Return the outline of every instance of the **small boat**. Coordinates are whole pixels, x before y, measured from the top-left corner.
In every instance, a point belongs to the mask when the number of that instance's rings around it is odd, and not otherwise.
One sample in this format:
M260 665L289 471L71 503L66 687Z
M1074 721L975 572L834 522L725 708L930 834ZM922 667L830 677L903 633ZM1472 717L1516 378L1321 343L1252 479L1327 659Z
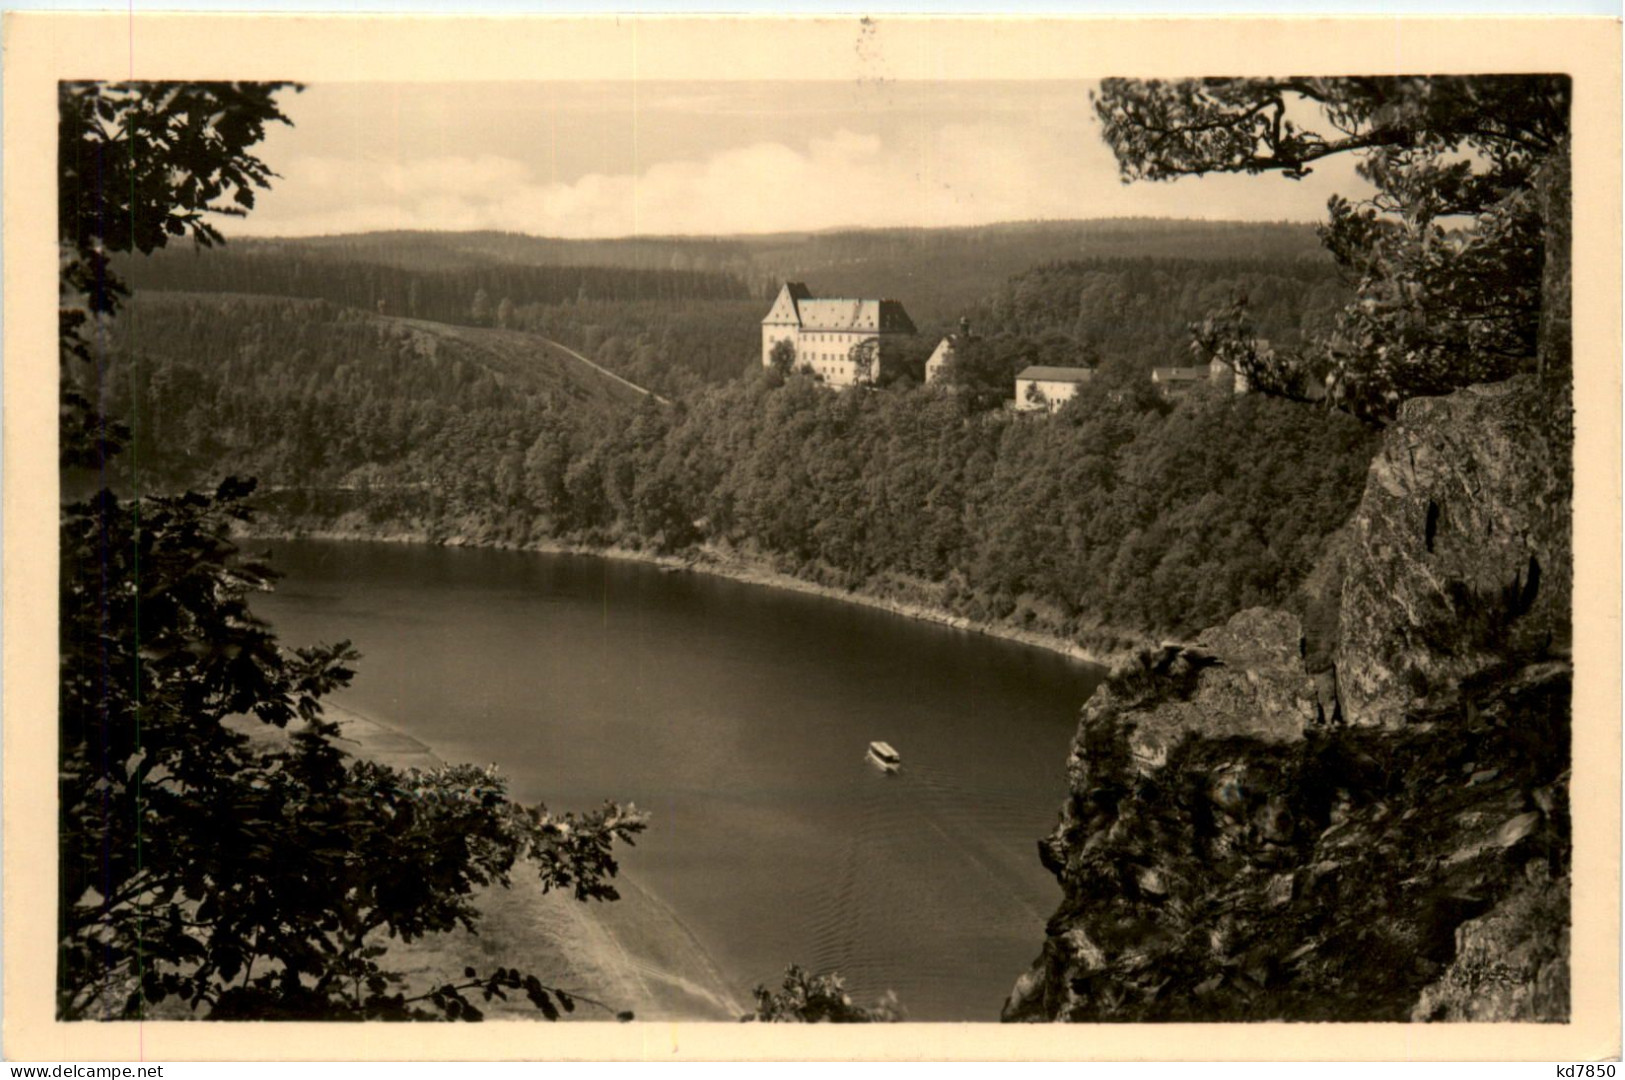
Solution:
M888 743L879 740L870 743L867 752L867 759L888 774L899 771L901 764L900 754Z

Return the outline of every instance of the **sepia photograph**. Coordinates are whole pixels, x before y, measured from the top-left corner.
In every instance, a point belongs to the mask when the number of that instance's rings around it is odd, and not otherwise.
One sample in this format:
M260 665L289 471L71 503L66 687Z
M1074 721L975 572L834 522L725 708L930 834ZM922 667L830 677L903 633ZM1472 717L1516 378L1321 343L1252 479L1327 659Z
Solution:
M549 1057L551 1032L706 1031L720 1041L798 1025L897 1025L897 1042L789 1056L957 1056L1042 1024L1051 1056L1111 1055L1051 1025L1180 1025L1226 1032L1376 1024L1503 1048L1584 1031L1592 1054L1618 1053L1619 475L1577 479L1576 428L1618 463L1618 58L1564 66L1492 32L1481 56L1418 51L1400 67L1373 25L1351 28L1351 54L1306 54L1266 27L1258 56L1200 49L1198 28L1143 27L1072 62L1055 40L1112 26L853 18L644 21L530 20L531 70L504 49L418 66L335 62L361 21L300 62L323 20L214 20L228 34L266 26L266 54L240 63L50 66L8 80L7 152L26 108L42 175L32 235L55 243L55 283L7 249L7 434L38 430L38 490L22 512L7 439L7 675L45 673L28 712L6 695L7 863L16 858L25 765L35 890L6 896L7 944L29 906L31 982L39 1022L83 1058L129 1031L248 1030L274 1058L277 1030L315 1020L340 1035L398 1021L499 1022L511 1055L469 1041L443 1055ZM13 593L20 512L42 521L47 619ZM26 298L38 337L29 393L18 394L12 313ZM964 62L987 28L1012 30L986 65ZM449 26L374 19L421 46Z

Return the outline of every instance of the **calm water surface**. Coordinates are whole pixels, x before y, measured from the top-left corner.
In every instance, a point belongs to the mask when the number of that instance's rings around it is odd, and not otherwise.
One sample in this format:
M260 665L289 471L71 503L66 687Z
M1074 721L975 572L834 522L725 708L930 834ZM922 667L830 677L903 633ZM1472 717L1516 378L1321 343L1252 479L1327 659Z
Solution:
M290 645L349 638L364 655L356 681L338 700L427 742L446 760L499 764L518 798L583 810L611 797L653 812L651 827L622 865L662 899L701 942L742 1000L758 982L775 983L787 962L843 972L861 1004L893 988L913 1020L995 1020L1004 995L1037 952L1060 890L1037 862L1035 841L1050 830L1064 790L1064 762L1078 707L1100 678L1101 670L1040 650L802 594L598 558L398 545L302 541L273 544L273 561L286 575L276 594L255 602ZM904 770L889 778L864 763L864 749L883 738L902 753Z

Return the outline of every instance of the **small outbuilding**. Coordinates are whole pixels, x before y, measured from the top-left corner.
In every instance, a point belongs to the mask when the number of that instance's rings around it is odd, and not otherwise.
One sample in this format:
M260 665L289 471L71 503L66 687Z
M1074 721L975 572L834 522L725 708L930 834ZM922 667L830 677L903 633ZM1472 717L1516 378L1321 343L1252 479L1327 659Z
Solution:
M949 364L955 359L958 347L972 339L968 319L961 318L958 331L943 337L926 362L924 375L927 385L940 378Z
M1017 374L1015 384L1015 409L1022 411L1043 410L1053 412L1076 394L1079 387L1092 380L1095 374L1093 368L1041 365L1031 365Z

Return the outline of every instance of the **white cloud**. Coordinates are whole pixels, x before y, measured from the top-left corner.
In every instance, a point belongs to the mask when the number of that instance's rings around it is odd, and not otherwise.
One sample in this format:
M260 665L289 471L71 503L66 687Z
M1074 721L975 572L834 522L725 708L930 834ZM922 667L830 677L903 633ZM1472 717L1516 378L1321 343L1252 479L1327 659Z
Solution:
M510 230L565 237L738 233L887 225L944 226L1039 218L1087 218L1137 214L1191 217L1272 219L1285 216L1283 180L1273 177L1222 177L1168 184L1120 185L1111 155L1090 126L1040 123L1019 128L993 123L948 124L886 143L877 135L844 129L795 141L760 142L722 150L701 159L663 161L633 173L589 174L567 183L542 181L520 160L496 155L448 156L387 163L360 157L304 157L291 160L241 232L290 235L402 228ZM1326 192L1294 190L1290 202L1296 207L1324 205L1325 194L1350 187L1346 168L1335 168L1301 183Z

